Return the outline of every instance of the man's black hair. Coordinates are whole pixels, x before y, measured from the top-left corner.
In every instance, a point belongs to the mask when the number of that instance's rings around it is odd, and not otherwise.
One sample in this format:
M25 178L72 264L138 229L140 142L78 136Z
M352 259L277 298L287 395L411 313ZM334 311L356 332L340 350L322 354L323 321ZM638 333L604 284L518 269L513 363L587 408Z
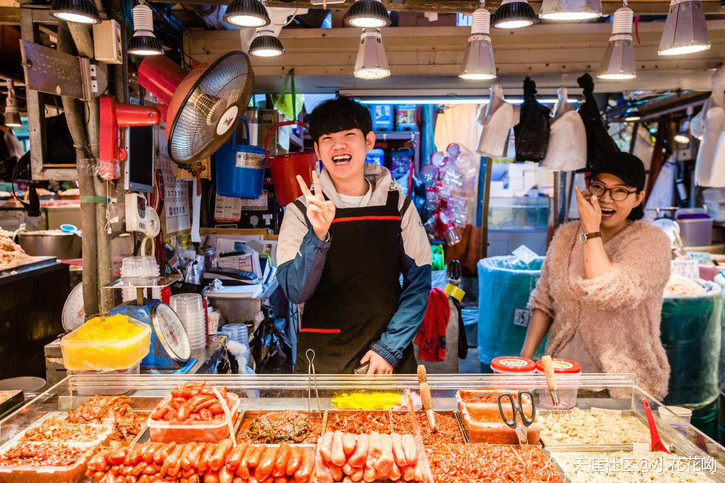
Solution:
M372 129L372 121L370 113L367 107L346 96L338 96L337 98L326 101L320 104L313 110L308 119L310 135L316 144L323 135L359 128L365 137Z

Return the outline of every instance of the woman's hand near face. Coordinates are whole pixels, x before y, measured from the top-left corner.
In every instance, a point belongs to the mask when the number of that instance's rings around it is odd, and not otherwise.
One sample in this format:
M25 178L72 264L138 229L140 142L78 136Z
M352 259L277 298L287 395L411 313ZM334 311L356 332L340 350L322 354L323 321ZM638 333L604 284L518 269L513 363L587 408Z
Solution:
M583 192L576 186L576 195L578 203L578 208L582 230L585 233L599 232L600 229L602 214L598 199L596 196L592 196L587 192Z

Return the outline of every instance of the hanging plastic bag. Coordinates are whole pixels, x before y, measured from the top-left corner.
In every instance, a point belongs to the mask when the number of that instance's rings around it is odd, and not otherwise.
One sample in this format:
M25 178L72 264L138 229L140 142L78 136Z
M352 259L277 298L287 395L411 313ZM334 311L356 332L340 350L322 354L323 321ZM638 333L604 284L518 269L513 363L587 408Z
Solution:
M282 94L274 94L271 96L273 101L274 107L279 111L285 115L288 119L293 120L297 119L303 107L304 101L304 97L301 95L296 93L294 78L294 69L291 69L285 79L283 85L283 90Z
M543 160L547 152L550 133L550 110L536 100L536 85L529 76L524 81L524 99L521 109L520 122L514 127L516 150L516 160L520 162L527 161L539 161Z
M580 107L579 111L585 126L587 138L587 163L589 168L597 158L603 154L613 152L618 152L619 149L609 133L606 124L605 124L594 96L594 83L592 78L589 74L585 74L577 79L577 83L582 87L585 101Z

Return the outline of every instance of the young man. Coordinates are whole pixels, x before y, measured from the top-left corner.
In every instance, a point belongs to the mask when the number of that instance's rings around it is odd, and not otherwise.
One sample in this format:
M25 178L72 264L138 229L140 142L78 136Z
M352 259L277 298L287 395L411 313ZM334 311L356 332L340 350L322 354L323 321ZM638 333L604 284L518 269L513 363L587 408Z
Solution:
M366 372L370 374L414 373L416 365L411 344L424 317L431 285L431 250L417 211L409 199L402 195L387 168L365 162L366 153L374 147L375 141L369 110L353 100L342 96L319 105L310 115L309 124L315 150L324 167L319 177L313 172L312 192L298 176L304 195L287 207L279 236L277 277L290 302L305 304L301 320L296 363L296 372L307 371L306 350L314 348L316 371L324 373Z

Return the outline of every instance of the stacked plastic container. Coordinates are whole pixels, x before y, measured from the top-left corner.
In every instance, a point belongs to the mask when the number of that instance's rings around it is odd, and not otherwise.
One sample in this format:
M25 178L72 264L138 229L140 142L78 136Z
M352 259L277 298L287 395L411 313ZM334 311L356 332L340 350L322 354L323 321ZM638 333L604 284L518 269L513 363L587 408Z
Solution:
M229 340L239 343L246 349L245 353L248 356L250 348L249 345L249 334L247 325L242 323L225 324L218 332L226 336L227 336ZM239 361L246 364L247 360Z
M121 277L125 284L138 285L142 285L148 282L148 278L160 277L160 268L155 258L150 256L134 256L124 258L122 262ZM132 301L136 299L136 290L132 288L123 288L122 295L124 302ZM157 288L152 291L153 298L160 299L161 295L161 290Z
M191 349L195 350L204 348L206 344L206 323L205 310L201 295L197 294L178 294L170 297L170 306L177 314L181 320L186 330Z

